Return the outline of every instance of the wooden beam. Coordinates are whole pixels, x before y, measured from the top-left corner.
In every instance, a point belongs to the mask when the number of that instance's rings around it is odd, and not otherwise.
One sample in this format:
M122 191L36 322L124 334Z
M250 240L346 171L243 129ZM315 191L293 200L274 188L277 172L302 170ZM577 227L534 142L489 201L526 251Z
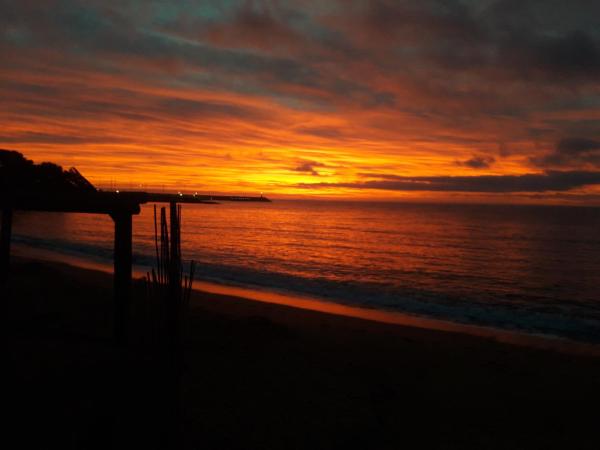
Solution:
M10 265L10 250L12 226L12 210L9 206L2 209L2 217L0 235L0 285L4 283L8 278L8 276Z
M111 215L115 224L114 251L114 295L115 305L114 330L116 343L120 345L124 345L128 342L131 302L132 272L132 215L128 213L119 212Z
M141 201L136 197L125 195L121 195L114 193L86 193L63 195L54 193L54 194L43 195L38 193L34 194L29 194L25 193L11 196L4 196L0 195L0 207L10 206L14 209L36 211L61 212L87 213L96 214L111 214L119 212L133 214L139 214Z
M238 196L221 196L137 192L111 192L98 191L94 192L69 192L61 193L23 192L15 193L0 192L0 208L10 207L15 210L46 211L103 214L112 214L117 212L133 214L140 214L140 204L153 202L164 203L187 203L214 204L222 201L245 202L271 202L268 198L262 196L258 197Z

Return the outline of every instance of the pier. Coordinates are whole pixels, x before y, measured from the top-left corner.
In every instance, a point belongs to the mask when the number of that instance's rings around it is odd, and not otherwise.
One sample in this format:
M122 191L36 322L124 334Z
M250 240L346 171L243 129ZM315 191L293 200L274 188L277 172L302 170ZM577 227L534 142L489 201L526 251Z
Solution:
M114 223L114 298L115 302L114 333L116 342L122 345L127 342L128 328L131 301L133 216L139 214L143 203L169 203L172 210L180 203L215 204L222 202L271 202L265 197L185 194L158 193L135 191L118 192L90 191L80 192L4 192L0 194L0 207L2 214L0 237L0 289L7 282L10 272L10 244L11 240L13 212L20 211L66 212L70 213L103 214L109 215Z

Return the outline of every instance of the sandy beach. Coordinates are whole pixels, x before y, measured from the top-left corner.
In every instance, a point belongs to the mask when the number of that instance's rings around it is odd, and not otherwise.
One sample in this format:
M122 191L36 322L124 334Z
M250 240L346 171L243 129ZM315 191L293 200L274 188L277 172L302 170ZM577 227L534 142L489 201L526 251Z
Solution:
M196 292L192 298L181 388L180 444L185 448L232 449L330 449L355 448L546 449L551 448L598 449L597 406L600 396L600 357L582 352L557 351L499 342L488 337L381 322L212 293ZM134 336L128 349L114 347L112 340L112 280L110 274L67 265L19 258L14 261L5 317L10 422L8 428L20 444L11 448L50 447L58 444L65 448L164 448L161 436L166 412L158 399L165 388L153 373L156 361L148 362L144 339ZM139 301L133 304L133 334L145 310Z

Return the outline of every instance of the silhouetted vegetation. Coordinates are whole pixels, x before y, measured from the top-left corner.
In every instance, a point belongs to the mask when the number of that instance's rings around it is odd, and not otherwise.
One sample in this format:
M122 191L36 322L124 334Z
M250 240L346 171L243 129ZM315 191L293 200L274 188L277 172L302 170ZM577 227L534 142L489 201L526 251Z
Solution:
M185 276L181 255L180 225L181 221L181 206L171 205L170 224L170 232L166 214L166 208L162 207L160 211L160 225L158 222L157 209L154 205L155 245L156 266L146 276L146 300L150 313L149 318L149 335L150 340L166 348L173 358L173 364L179 365L178 357L185 329L195 265L193 261L190 263L189 274Z
M140 338L145 350L156 364L154 371L161 386L158 395L162 396L163 405L161 409L166 413L163 421L165 444L172 448L177 448L180 435L180 390L183 367L183 343L188 317L188 311L195 265L193 261L190 263L189 274L185 276L181 255L181 207L173 203L170 206L170 228L167 219L165 206L160 209L160 225L158 221L156 204L154 208L155 242L156 266L147 274L146 283L145 307L146 313Z
M51 192L96 191L95 187L75 168L65 170L57 164L46 162L35 164L17 151L6 150L0 149L0 192L23 191L38 192Z

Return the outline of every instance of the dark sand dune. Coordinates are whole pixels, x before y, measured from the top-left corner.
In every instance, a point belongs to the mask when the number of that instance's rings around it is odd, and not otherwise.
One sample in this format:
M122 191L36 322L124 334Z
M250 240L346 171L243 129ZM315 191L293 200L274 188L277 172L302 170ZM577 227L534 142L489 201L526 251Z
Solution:
M221 449L389 449L412 448L457 449L599 449L600 443L598 432L600 395L600 358L523 348L465 335L390 325L211 294L198 294L192 303L181 392L180 442L184 448ZM111 339L111 276L60 264L21 261L15 264L5 323L6 340L7 408L10 418L3 439L17 438L8 448L170 448L178 446L167 432L172 411L167 406L173 387L164 381L161 359L151 352L143 335L143 306L135 304L137 338L128 350L114 348Z

